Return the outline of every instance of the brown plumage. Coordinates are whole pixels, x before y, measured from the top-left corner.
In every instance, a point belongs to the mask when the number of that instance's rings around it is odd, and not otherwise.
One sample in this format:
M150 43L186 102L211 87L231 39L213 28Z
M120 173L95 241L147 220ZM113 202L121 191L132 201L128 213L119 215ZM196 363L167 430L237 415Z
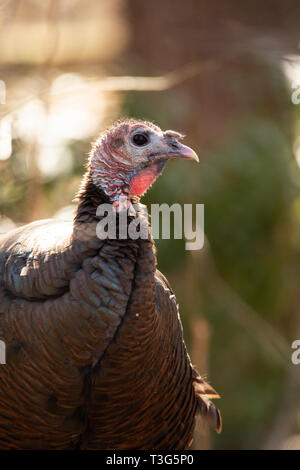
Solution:
M93 153L78 196L78 206L73 223L49 220L35 222L0 237L0 339L6 343L6 365L0 365L0 449L185 449L191 441L196 414L201 413L219 432L221 428L221 415L209 399L219 396L198 374L192 366L184 343L176 299L165 277L157 270L154 245L149 232L148 239L112 239L100 240L96 235L96 226L99 221L95 211L101 203L118 203L118 199L107 194L92 169ZM184 158L194 158L187 147L173 141L175 133L166 135L139 121L126 121L115 126L118 140L131 133L133 126L146 129L150 134L149 151L153 158L152 132L159 132L167 145L179 148ZM145 154L136 156L139 165L128 175L122 175L122 186L116 188L133 203L138 199L138 194L131 194L127 188L145 187L139 179L146 165ZM129 186L133 174L137 184ZM115 204L117 220L119 207Z

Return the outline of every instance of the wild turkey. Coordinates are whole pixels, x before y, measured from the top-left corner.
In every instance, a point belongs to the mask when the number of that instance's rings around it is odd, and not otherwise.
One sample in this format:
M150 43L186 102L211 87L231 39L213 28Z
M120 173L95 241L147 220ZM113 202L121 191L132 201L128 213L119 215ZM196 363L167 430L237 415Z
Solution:
M0 449L186 449L191 442L196 412L207 418L219 432L221 428L221 416L209 398L218 398L218 394L198 374L192 366L183 340L181 324L175 296L166 278L157 270L154 245L150 235L143 239L99 239L95 232L99 218L96 214L97 207L104 203L113 204L117 220L124 207L120 206L121 195L130 204L136 202L159 175L169 158L199 159L193 151L178 141L182 136L172 131L163 132L151 123L127 119L117 123L100 136L92 150L87 170L78 195L78 205L73 223L50 220L37 221L12 231L0 238L0 339L6 343L6 365L0 365ZM132 214L125 219L127 224L134 218Z

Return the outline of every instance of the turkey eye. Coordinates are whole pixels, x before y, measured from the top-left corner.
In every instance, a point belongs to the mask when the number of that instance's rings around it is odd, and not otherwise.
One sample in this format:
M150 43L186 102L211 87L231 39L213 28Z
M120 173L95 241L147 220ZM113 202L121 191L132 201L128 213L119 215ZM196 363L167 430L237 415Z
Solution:
M133 137L133 142L138 146L142 146L148 143L149 140L148 137L143 134L135 134Z

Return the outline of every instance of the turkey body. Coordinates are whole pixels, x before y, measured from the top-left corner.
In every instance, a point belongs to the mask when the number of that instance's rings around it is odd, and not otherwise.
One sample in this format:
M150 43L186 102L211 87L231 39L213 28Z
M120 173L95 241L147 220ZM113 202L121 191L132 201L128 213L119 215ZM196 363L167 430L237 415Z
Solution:
M71 244L72 230L68 223L46 221L31 224L13 233L1 241L1 335L6 345L7 364L0 366L0 448L44 448L67 449L81 448L116 449L184 448L190 441L197 404L192 384L192 370L186 353L175 299L163 277L155 268L155 259L151 240L107 240L103 242L85 232L85 241L80 241L81 251ZM43 232L48 236L38 243Z
M219 430L221 425L219 412L207 398L219 396L197 373L191 364L185 345L175 296L163 275L157 270L154 245L150 235L145 239L98 239L96 229L99 219L96 215L96 207L106 200L102 191L97 189L89 178L83 184L74 223L49 220L34 222L0 237L0 338L6 345L6 364L0 365L0 449L185 449L191 441L197 412L203 415Z

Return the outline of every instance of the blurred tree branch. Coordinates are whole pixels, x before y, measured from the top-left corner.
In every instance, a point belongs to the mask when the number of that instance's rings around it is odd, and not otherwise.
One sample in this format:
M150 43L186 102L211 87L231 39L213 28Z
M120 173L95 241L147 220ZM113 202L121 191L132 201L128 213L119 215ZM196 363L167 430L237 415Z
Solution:
M101 92L116 91L164 91L176 86L200 74L205 69L213 65L214 61L208 61L203 64L195 63L188 64L179 69L158 77L134 76L110 76L102 78L86 78L84 83L74 86L67 87L59 92L54 92L49 87L39 90L22 100L10 105L9 101L0 114L1 118L8 116L29 102L34 99L41 98L47 96L51 98L60 95L72 94L83 90L92 86L96 88Z

